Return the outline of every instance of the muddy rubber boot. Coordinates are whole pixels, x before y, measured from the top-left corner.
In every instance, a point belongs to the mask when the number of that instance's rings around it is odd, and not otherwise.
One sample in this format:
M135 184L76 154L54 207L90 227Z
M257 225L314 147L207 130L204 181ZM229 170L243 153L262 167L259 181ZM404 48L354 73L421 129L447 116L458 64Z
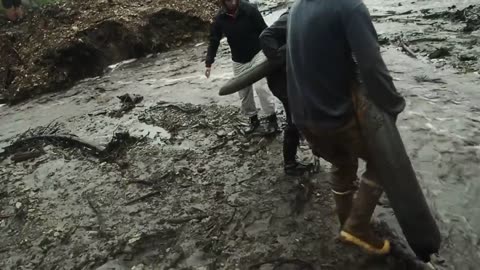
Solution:
M355 245L366 251L367 253L381 255L388 254L390 251L390 241L379 238L373 231L370 223L373 212L382 193L382 189L374 183L368 180L364 179L361 182L356 198L354 200L350 215L346 221L340 234L341 240Z
M352 208L353 202L353 197L355 193L355 190L350 190L343 192L336 191L332 189L334 199L336 206L336 211L340 224L340 228L342 229L345 223L345 222L349 216Z
M266 118L267 122L266 128L265 129L265 133L270 134L276 133L279 132L278 120L276 114L274 113Z
M253 115L255 116L250 117L250 123L248 127L244 130L245 134L250 134L256 131L260 125L260 122L257 115Z
M304 164L296 161L292 161L284 164L284 170L286 175L295 176L301 176L310 171L313 169L313 165L311 164Z

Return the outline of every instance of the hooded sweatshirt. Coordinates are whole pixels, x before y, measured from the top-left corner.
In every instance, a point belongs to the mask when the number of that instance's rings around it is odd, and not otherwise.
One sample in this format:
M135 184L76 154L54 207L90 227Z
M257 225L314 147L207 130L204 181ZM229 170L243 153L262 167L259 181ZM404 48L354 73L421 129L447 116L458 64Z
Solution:
M294 122L300 127L312 127L330 129L338 128L353 118L354 111L352 102L351 87L355 81L360 81L366 90L368 98L384 111L395 116L405 108L405 102L403 98L397 91L381 55L376 32L367 8L361 0L297 0L290 10L287 29L287 70L288 96Z
M214 63L215 57L222 37L225 36L230 47L233 61L239 63L249 63L253 58L261 49L259 40L259 36L267 26L259 10L254 5L242 0L240 0L237 12L233 15L228 13L225 7L222 8L215 17L211 27L210 36L210 40L206 60L206 66L209 67Z

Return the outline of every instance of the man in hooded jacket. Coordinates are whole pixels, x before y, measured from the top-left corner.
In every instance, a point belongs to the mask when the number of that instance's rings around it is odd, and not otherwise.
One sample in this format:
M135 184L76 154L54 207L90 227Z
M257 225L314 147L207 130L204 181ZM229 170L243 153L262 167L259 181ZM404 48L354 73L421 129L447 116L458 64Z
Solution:
M210 33L210 40L206 60L206 67L205 76L210 78L211 68L220 44L220 40L225 36L230 47L232 56L234 75L238 75L264 60L266 58L261 51L260 43L258 37L267 26L259 10L252 4L243 0L219 0L222 7L214 19ZM267 116L267 122L266 133L275 133L278 129L277 119L272 95L268 89L257 84L255 87L262 109ZM250 133L256 131L260 124L255 103L253 91L253 85L238 92L241 99L241 107L244 114L250 118L250 125L245 132Z

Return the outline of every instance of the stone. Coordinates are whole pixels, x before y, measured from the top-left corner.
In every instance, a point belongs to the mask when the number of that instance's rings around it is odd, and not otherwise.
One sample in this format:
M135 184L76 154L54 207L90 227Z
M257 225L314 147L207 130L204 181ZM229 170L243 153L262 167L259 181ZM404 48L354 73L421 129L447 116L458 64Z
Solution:
M130 268L125 265L122 261L118 260L112 260L97 268L95 269L98 270L130 270Z

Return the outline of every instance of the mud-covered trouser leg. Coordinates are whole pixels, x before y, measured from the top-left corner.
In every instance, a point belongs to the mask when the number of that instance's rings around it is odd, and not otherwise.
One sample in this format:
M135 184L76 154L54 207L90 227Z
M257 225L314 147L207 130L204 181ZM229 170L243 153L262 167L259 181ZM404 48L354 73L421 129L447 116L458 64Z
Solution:
M358 160L355 157L350 159L346 159L332 166L331 183L331 187L336 207L337 215L340 223L340 227L342 227L350 214L353 203L353 197L357 187L356 183L357 179Z
M284 107L285 112L287 125L284 131L283 152L284 160L284 164L296 163L296 156L299 144L300 138L300 134L298 129L293 123L292 118L290 112L288 101L286 97L280 96L279 98L282 103Z

